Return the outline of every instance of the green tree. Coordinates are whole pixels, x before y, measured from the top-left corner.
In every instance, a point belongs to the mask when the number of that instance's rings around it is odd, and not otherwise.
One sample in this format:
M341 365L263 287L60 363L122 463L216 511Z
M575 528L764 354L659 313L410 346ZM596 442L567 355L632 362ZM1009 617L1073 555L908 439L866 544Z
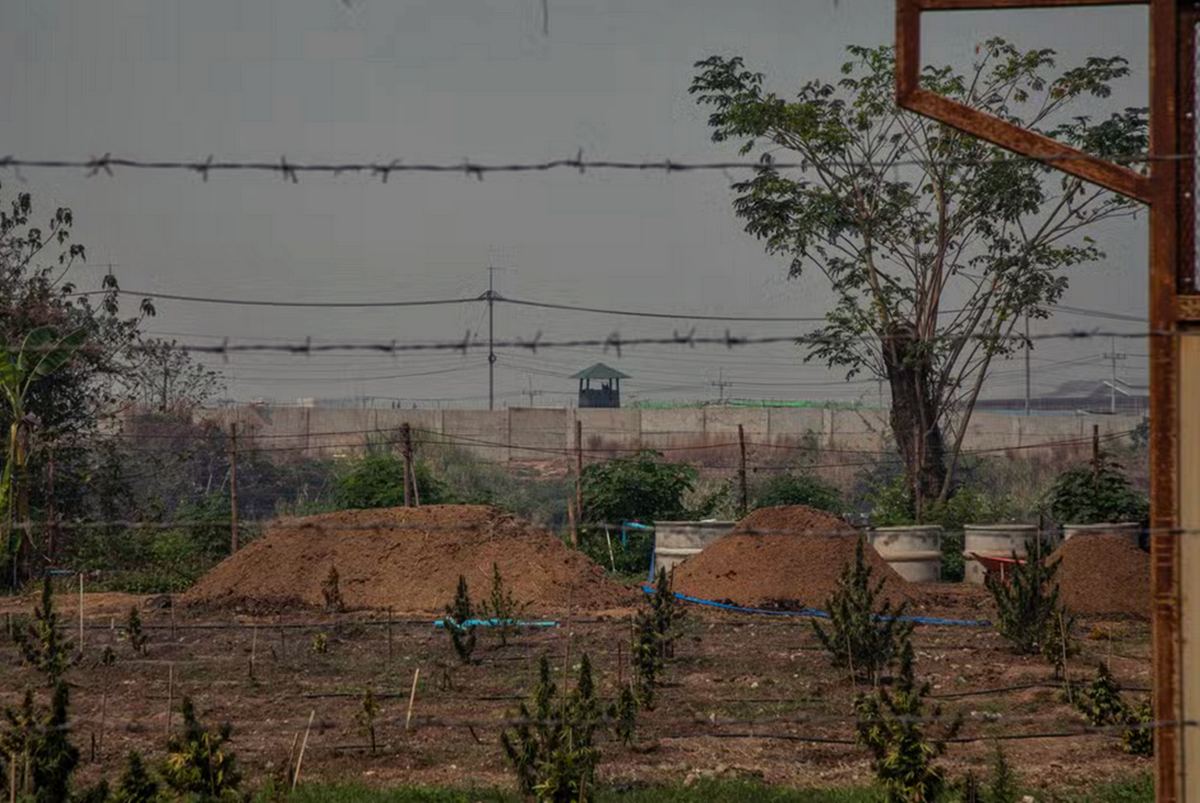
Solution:
M668 462L657 452L645 450L631 456L586 465L582 474L582 491L584 512L589 521L614 523L626 520L648 521L675 518L685 515L684 497L693 487L698 475L695 469L685 464Z
M60 443L78 449L77 440L96 431L101 413L126 396L119 380L136 358L135 349L140 322L155 310L145 299L134 316L120 315L118 282L112 273L103 276L99 296L78 294L76 280L85 258L85 247L70 240L74 217L70 208L59 207L42 222L37 221L32 196L21 191L0 212L0 347L4 353L0 357L0 422L6 441L0 496L4 542L0 547L7 578L18 564L12 558L19 547L28 556L34 534L28 531L19 542L8 537L13 517L25 522L44 485L32 481L44 464L44 454Z
M404 502L404 461L402 457L380 446L369 446L366 454L347 463L335 478L333 496L335 504L342 509L365 509L403 506ZM441 504L448 501L445 488L433 475L424 461L414 459L414 473L421 504Z
M173 340L169 341L157 338L146 338L139 345L140 359L131 368L125 379L142 405L161 414L188 414L225 389L220 374L195 361L189 352L182 348Z
M21 561L21 553L27 554L33 548L32 533L27 527L30 516L28 488L28 470L32 433L37 417L29 414L27 404L32 390L37 382L56 373L69 362L86 338L86 332L79 329L63 333L51 327L38 327L25 334L21 341L0 341L0 389L5 406L5 416L9 422L6 453L0 479L0 512L3 516L5 552L2 556L4 564ZM8 533L15 520L25 529L25 538L16 543Z
M747 70L741 57L714 56L699 62L690 90L711 111L708 121L714 142L738 141L741 153L759 153L760 165L752 178L734 183L734 212L771 253L787 259L791 278L815 269L827 279L834 296L824 325L803 339L807 358L889 382L893 401L889 420L921 516L926 502L948 498L966 426L992 362L1023 346L1019 326L1025 317L1044 318L1067 287L1065 269L1098 261L1103 255L1085 231L1098 222L1135 213L1135 203L1031 161L1012 157L984 142L895 105L893 49L854 46L837 82L811 80L800 86L794 101L766 88L764 74ZM1081 66L1059 71L1052 50L1022 51L999 38L982 43L973 67L963 74L949 67L925 67L920 80L924 88L1104 157L1143 152L1148 145L1144 110L1127 110L1096 121L1077 107L1110 94L1110 85L1130 72L1124 58L1091 56ZM781 168L781 161L803 164L799 170Z

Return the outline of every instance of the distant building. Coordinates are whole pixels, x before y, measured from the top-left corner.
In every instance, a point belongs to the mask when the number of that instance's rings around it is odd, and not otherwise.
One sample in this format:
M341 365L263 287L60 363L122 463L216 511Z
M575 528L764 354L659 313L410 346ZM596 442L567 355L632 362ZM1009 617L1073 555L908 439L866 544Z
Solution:
M1109 380L1074 380L1063 383L1051 392L1032 397L1030 401L1031 412L1048 412L1108 413L1114 411L1119 414L1132 415L1144 415L1148 413L1148 387L1143 385L1133 385L1118 379L1115 385ZM1009 411L1014 412L1025 411L1025 400L1023 396L1018 398L980 399L975 409L997 412Z
M629 376L602 363L597 363L570 377L579 380L578 408L620 408L620 380L629 378Z

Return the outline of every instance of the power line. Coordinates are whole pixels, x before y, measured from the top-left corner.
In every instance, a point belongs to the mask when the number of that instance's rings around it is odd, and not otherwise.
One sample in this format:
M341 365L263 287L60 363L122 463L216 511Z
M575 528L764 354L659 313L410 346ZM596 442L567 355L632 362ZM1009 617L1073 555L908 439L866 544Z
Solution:
M113 294L194 303L245 306L314 308L376 308L460 305L490 302L537 308L618 316L660 319L777 323L819 323L827 320L826 316L784 316L726 315L674 310L664 311L642 310L619 307L597 307L510 297L502 295L489 286L489 290L476 297L395 300L302 301L201 296L163 292L130 290L125 288L76 292L71 295L81 296ZM1054 305L1053 309L1081 316L1142 323L1148 321L1146 317L1117 312L1064 305ZM945 315L961 313L962 309L944 309L939 312Z
M76 296L118 294L120 295L195 303L247 306L315 308L381 308L471 304L483 300L479 298L424 299L391 301L299 301L197 296L171 293L145 292L122 289L111 290L84 291L71 294Z
M721 315L685 312L659 312L636 310L624 308L602 308L497 296L496 301L515 305L558 310L594 313L627 317L635 317L667 319L721 321L740 322L821 322L826 320L824 316L771 316Z

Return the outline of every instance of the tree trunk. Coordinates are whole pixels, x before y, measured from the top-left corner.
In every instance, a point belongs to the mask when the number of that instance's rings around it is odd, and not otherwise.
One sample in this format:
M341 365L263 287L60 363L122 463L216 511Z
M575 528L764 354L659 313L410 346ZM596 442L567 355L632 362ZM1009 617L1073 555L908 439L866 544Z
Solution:
M884 366L892 393L890 423L903 463L913 498L915 516L919 522L930 504L939 497L946 474L944 440L938 423L939 401L933 393L933 368L931 356L914 337L912 329L906 325L893 329L883 345Z

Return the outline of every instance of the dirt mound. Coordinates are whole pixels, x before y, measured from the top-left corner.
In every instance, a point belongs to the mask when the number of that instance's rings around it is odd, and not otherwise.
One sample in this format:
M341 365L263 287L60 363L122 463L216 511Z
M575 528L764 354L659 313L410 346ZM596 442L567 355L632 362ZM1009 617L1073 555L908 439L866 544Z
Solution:
M804 506L784 506L756 510L737 524L735 529L680 565L675 571L674 586L678 592L709 599L728 600L744 605L765 606L786 602L797 602L820 609L835 590L843 565L853 561L857 536L851 532L852 527L836 516ZM911 598L910 586L868 545L864 553L875 578L884 580L883 596L897 602Z
M549 533L493 508L483 506L447 505L422 507L346 511L278 521L263 536L207 573L184 597L185 603L266 611L296 606L323 607L322 587L332 566L337 568L341 596L348 608L392 608L397 611L439 611L452 600L459 575L465 575L474 600L485 598L491 586L493 562L518 601L530 605L530 612L567 608L596 610L629 604L635 594L606 578L602 568Z
M1098 533L1077 535L1067 541L1052 554L1051 560L1062 559L1057 574L1063 602L1070 611L1082 614L1129 614L1148 617L1151 607L1150 570L1149 556L1135 545L1128 536Z

